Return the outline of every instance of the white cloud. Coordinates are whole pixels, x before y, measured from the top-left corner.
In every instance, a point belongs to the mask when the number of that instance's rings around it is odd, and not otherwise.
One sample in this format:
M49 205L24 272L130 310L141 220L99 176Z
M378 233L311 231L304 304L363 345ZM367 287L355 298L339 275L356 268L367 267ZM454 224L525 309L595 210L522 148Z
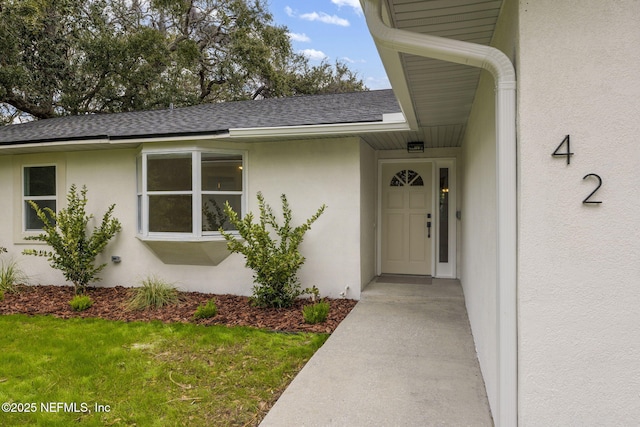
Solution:
M285 12L289 17L293 17L295 16L294 12L292 8L288 6L286 6L284 10L285 10Z
M318 21L323 23L337 25L346 27L350 25L349 21L347 19L341 18L335 15L329 15L323 12L317 13L319 12L310 12L312 13L307 13L299 15L300 18L305 20L312 21Z
M359 15L363 14L362 13L361 5L359 0L331 0L333 4L337 5L339 8L343 6L351 7L353 8L355 13Z
M292 32L288 33L287 34L291 41L300 42L309 42L312 40L304 33L290 33Z
M358 60L347 57L342 57L341 60L345 62L353 64L358 63L366 63L366 60L362 59Z
M318 50L312 49L305 49L298 52L300 53L311 60L320 61L328 57L327 56L324 52Z

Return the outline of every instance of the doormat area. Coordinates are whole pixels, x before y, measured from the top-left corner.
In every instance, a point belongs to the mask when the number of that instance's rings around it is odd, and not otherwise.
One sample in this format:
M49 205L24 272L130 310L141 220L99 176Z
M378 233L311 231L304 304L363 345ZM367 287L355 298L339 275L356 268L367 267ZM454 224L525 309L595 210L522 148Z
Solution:
M403 275L383 274L375 279L378 284L379 283L415 284L430 285L432 284L432 277L430 276Z

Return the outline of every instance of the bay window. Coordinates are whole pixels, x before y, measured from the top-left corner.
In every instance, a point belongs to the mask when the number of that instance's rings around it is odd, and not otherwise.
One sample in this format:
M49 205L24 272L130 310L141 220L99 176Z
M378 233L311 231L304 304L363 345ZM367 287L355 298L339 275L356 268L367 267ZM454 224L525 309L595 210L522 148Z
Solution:
M219 229L230 230L234 229L224 212L224 206L227 201L236 212L242 213L244 194L244 161L242 152L192 151L158 152L143 152L138 159L138 232L144 236L202 237L211 236L219 236Z

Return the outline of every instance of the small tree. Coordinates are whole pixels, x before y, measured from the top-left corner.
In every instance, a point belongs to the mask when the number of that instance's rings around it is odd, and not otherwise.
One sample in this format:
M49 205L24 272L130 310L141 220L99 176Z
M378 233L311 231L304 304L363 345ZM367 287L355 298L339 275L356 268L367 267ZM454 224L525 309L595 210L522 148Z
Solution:
M326 206L322 205L313 216L300 226L291 228L292 213L285 195L281 195L284 224L280 226L270 206L265 203L263 195L258 191L257 197L260 213L260 219L258 223L253 223L254 216L251 212L241 219L228 203L225 204L225 213L230 221L236 228L241 239L237 239L235 235L220 229L221 233L227 241L228 249L232 252L242 253L246 259L246 266L254 270L253 302L260 307L288 307L292 305L295 299L303 293L300 286L296 273L303 264L305 259L297 248L302 243L304 234L325 210ZM270 226L278 238L272 237L266 226Z
M42 209L32 201L28 201L43 224L44 233L27 239L38 240L46 243L51 247L51 251L24 250L23 254L43 256L47 257L52 267L61 270L67 280L73 283L76 294L83 294L88 283L98 280L97 275L107 264L94 265L95 259L104 249L112 237L121 230L121 223L111 216L116 205L111 205L105 214L99 227L95 227L92 234L87 235L88 222L94 217L85 213L87 187L83 186L79 196L74 183L70 188L67 198L68 206L64 209L60 209L57 213L47 207Z

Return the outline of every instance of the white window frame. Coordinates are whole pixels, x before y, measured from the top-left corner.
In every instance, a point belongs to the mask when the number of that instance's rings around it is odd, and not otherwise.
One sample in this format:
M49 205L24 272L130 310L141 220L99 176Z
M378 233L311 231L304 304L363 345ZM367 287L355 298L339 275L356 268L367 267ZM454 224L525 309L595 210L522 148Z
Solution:
M137 213L137 225L138 235L144 240L174 240L179 241L202 240L225 240L219 231L202 231L202 196L220 194L241 196L241 218L245 215L247 204L247 150L212 149L202 148L169 148L167 149L143 149L136 159L137 169L136 175L137 185ZM183 191L147 191L147 160L149 155L183 155L191 152L192 166L192 189ZM191 233L179 232L149 232L149 197L155 195L192 195L192 229ZM203 154L219 154L240 155L242 159L242 191L202 191L201 159ZM236 234L233 230L229 233Z
M35 229L27 229L27 216L28 212L27 209L33 209L27 205L27 201L32 201L36 202L39 200L55 201L56 209L56 214L60 207L58 196L58 166L54 163L45 163L43 164L28 164L22 165L21 170L21 212L22 222L21 231L26 234L39 233L43 231L43 228ZM28 169L37 167L54 167L55 171L55 181L54 185L57 193L53 195L35 196L29 196L25 195L25 171Z

